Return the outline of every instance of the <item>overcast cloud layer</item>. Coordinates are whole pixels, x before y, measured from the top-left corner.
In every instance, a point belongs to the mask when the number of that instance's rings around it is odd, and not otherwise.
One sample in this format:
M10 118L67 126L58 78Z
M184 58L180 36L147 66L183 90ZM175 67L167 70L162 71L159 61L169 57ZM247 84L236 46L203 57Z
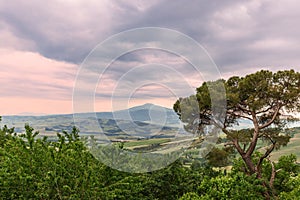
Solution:
M172 29L179 31L194 39L206 49L220 70L221 76L226 78L233 75L243 75L262 69L276 70L293 68L299 71L300 33L299 23L300 19L300 2L296 0L244 0L213 1L209 0L156 0L152 1L130 0L73 1L69 0L38 1L0 0L0 96L1 102L0 109L3 114L16 114L20 112L53 113L65 113L72 112L72 92L77 70L84 59L95 46L112 35L133 28L150 27L160 27ZM99 92L99 86L96 95L102 103L98 110L110 110L110 93L121 74L126 73L130 66L154 62L176 66L183 76L189 76L192 87L196 87L198 77L193 76L189 68L189 64L177 56L157 51L134 52L122 57L115 61L105 79L107 87ZM165 93L160 93L158 86L151 85L140 88L136 94L136 102L142 102L143 94L145 98L151 97L164 105L169 106L174 99L166 100ZM145 74L136 75L136 81L149 78L152 71L145 69ZM178 89L185 90L180 86L178 77L173 79L168 76L168 81L173 83ZM151 87L157 90L150 95ZM160 91L166 91L165 87Z

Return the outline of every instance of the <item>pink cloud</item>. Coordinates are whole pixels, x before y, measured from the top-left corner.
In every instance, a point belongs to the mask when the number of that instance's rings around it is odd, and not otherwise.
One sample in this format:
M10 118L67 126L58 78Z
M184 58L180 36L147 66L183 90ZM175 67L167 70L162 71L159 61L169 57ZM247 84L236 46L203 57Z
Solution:
M30 97L21 98L15 97L1 97L0 111L0 115L19 115L25 113L30 113L30 115L39 114L57 114L72 113L72 104L71 100L61 100L45 99Z
M4 49L0 49L0 65L1 69L0 74L0 96L1 102L0 106L1 114L15 114L25 112L52 113L70 113L72 105L71 99L72 95L72 90L77 69L77 65L64 62L48 59L37 53Z

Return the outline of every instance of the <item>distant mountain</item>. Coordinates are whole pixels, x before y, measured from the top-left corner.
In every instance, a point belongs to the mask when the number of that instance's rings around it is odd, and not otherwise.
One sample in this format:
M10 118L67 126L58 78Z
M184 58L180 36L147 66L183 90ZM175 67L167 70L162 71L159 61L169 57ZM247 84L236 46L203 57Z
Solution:
M121 120L136 121L153 123L158 124L177 124L179 123L179 119L177 114L171 109L156 105L148 103L143 105L133 107L128 109L121 110L113 112L96 112L96 115L98 119L112 119ZM82 118L90 116L90 117L94 115L93 113L77 113L76 116Z
M113 112L80 113L76 113L76 124L74 123L73 114L44 115L42 116L3 116L1 124L5 124L11 127L15 127L15 132L24 132L24 123L28 123L41 133L41 134L52 135L63 130L71 131L73 126L77 126L82 134L92 133L97 125L91 123L90 118L96 116L99 124L105 133L113 135L123 134L121 130L125 130L128 132L139 132L142 136L160 129L169 130L179 126L180 122L177 114L171 109L148 103L146 104L126 109Z
M149 103L142 105L133 107L128 109L121 110L113 112L96 112L96 114L97 118L106 119L115 119L130 120L145 121L149 121L151 120L151 116L156 116L157 117L163 115L167 117L168 119L173 120L178 119L178 115L171 109L156 105ZM73 114L53 114L49 115L43 114L39 115L35 113L35 114L30 115L30 113L23 113L19 115L11 115L3 116L3 118L12 120L17 119L30 119L41 118L62 117L69 117L67 118L73 117ZM89 116L95 113L76 113L77 116ZM128 117L130 116L131 118Z
M147 122L157 124L167 124L172 125L180 123L178 115L171 109L156 105L148 103L140 106L133 107L129 109L118 111L111 113L113 115L113 119L120 119L125 120Z
M28 112L24 112L17 115L22 116L44 116L48 114L44 113L40 113Z

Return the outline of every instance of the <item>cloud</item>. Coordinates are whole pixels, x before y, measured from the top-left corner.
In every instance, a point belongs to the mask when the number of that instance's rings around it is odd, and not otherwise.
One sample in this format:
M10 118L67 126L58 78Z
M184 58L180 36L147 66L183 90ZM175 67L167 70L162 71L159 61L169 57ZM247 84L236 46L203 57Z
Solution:
M106 57L99 56L96 60L98 54L92 55L93 62L88 62L82 66L87 69L80 72L80 80L78 83L78 88L89 88L93 92L95 87L96 81L94 80L98 80L98 86L96 92L96 97L112 97L114 94L114 98L129 98L131 94L138 90L145 96L165 97L165 93L164 90L158 89L154 91L145 90L144 86L158 84L171 90L177 97L182 96L187 96L194 92L196 87L204 80L200 72L195 69L189 62L179 55L159 49L140 49L125 54L115 60L107 66L103 60L107 60ZM81 94L87 95L84 90ZM94 95L94 93L90 93L90 95Z
M0 44L0 48L12 49L19 50L32 50L36 48L34 43L31 41L18 37L11 32L11 28L9 24L7 24L0 20L0 39L1 43Z
M14 50L0 49L0 67L1 65L0 78L1 92L0 97L14 97L22 99L24 97L41 99L64 100L70 100L72 93L71 93L74 82L74 77L76 73L77 67L76 65L64 62L55 61L44 57L38 53L19 51Z
M216 3L213 1L189 1L189 3L174 0L171 4L169 1L164 1L148 10L147 10L143 16L135 21L133 26L161 26L175 29L183 32L195 39L206 48L220 69L221 73L226 73L230 72L239 74L243 74L245 69L256 66L261 67L269 67L274 70L278 70L278 66L291 67L299 66L300 59L295 55L300 49L300 29L298 25L300 14L297 9L300 5L298 1L293 0L283 1L263 1L259 0L245 1L224 1Z
M206 46L212 47L211 53L219 67L226 73L230 71L236 74L244 74L244 70L248 68L253 68L253 72L258 69L262 68L268 68L272 70L278 70L278 68L290 68L295 67L299 69L299 63L300 59L294 54L300 50L300 45L299 28L295 28L300 16L299 12L290 7L299 7L299 2L295 1L276 1L276 4L272 1L250 1L246 3L239 3L232 7L222 9L216 12L211 22L214 26L211 26L212 30L212 37L208 42Z
M299 2L295 0L264 1L260 0L244 1L238 1L232 0L219 2L204 0L200 1L192 0L187 3L179 0L169 1L152 1L148 2L136 0L130 2L121 0L117 1L91 1L87 2L82 0L74 1L52 1L47 3L35 0L30 2L13 0L8 2L2 0L0 11L1 24L6 27L6 36L23 41L28 48L34 49L46 57L79 63L95 45L102 41L110 35L126 29L148 26L158 26L170 28L181 31L191 36L206 47L221 68L225 70L230 70L231 66L241 62L245 59L252 59L249 55L257 56L251 46L255 42L266 40L291 40L294 44L299 43L299 29L297 25L300 17L298 10ZM276 48L268 54L279 52L281 48ZM298 46L289 51L299 50ZM266 53L267 49L259 49ZM246 57L240 54L249 54ZM12 41L12 45L17 45Z
M32 97L21 97L23 98L15 97L1 97L1 103L0 107L1 111L1 116L10 115L35 115L56 114L63 114L72 113L72 105L70 101L63 100L57 99L58 100L49 99L51 100Z
M137 13L141 12L149 6L149 3L144 5L139 1L131 1L129 4L124 1L112 1L108 0L94 1L86 1L82 0L72 1L67 1L57 0L46 2L42 2L37 0L29 1L20 1L14 0L10 1L0 0L0 20L4 24L9 27L10 34L23 40L29 41L34 44L36 51L49 58L71 62L80 63L92 48L112 34L114 30L126 23L128 19L135 17Z
M180 96L187 96L194 92L196 87L204 80L199 77L199 73L188 62L178 55L173 54L169 52L157 49L143 49L127 53L118 58L114 61L106 68L106 64L103 60L107 61L107 57L92 55L92 62L88 62L82 66L88 69L80 71L80 79L76 83L76 101L84 102L82 105L86 104L87 99L97 97L94 99L98 102L96 108L103 110L108 110L112 107L111 103L115 101L127 103L120 105L125 105L129 102L143 103L151 102L170 107ZM123 106L118 109L124 109Z
M300 33L298 26L300 15L298 11L299 2L295 0L285 1L281 0L274 2L269 0L265 1L260 0L242 1L231 0L218 2L205 0L192 0L187 3L179 0L152 1L148 2L138 0L130 1L119 0L111 1L107 0L99 1L53 1L46 3L35 0L30 2L13 0L0 3L0 21L5 30L1 37L11 38L5 41L13 46L19 46L15 43L21 43L21 49L34 50L46 57L76 63L80 63L89 52L99 43L111 35L127 29L148 26L157 26L169 28L181 31L195 39L206 48L220 68L225 73L239 66L248 67L248 62L252 60L252 66L260 65L259 60L275 54L277 65L295 66L299 60L295 58L295 52L299 51Z

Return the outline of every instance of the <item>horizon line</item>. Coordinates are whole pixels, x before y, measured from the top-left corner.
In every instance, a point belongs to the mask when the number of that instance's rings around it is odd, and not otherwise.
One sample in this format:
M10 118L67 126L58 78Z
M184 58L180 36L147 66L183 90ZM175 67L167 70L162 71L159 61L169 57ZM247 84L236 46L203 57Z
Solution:
M110 110L111 111L102 111L86 112L82 112L74 113L76 112L70 113L51 113L53 114L47 113L38 113L24 112L16 114L8 114L2 115L0 114L1 117L10 117L14 116L23 117L39 117L48 116L65 115L83 114L86 113L109 113L116 112L129 109L133 109L132 108L144 106L148 104L161 107L168 109L172 109L173 111L173 108L151 103L146 103L137 105L131 107L118 110L114 111Z

